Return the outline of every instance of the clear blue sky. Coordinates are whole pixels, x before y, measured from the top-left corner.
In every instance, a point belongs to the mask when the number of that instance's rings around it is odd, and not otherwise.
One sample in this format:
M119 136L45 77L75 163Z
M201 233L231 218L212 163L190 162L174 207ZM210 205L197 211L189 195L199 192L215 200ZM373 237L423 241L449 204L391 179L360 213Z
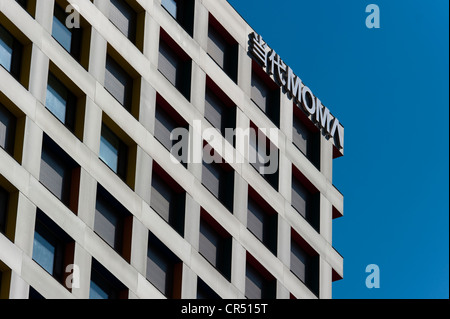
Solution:
M447 0L371 0L367 1L355 0L338 1L324 0L228 0L231 4L252 27L281 57L345 126L345 156L334 161L334 184L344 195L344 217L333 221L333 245L344 257L344 279L333 284L333 298L449 298L449 73L449 24ZM379 5L381 29L367 29L365 22L368 15L364 9L371 3ZM380 289L367 289L365 267L370 264L377 264L380 269Z

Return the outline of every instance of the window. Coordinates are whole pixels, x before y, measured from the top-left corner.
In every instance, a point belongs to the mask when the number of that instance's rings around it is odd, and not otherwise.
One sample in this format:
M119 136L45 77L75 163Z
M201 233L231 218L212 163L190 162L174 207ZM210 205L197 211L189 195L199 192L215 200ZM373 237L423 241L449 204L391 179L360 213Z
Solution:
M123 283L122 283L103 266L95 259L93 257L92 263L89 295L89 299L127 299L128 295L128 292L126 288Z
M8 153L13 157L14 149L14 144L16 129L16 117L4 106L0 102L0 147L4 149Z
M247 220L247 228L275 255L277 254L277 237L278 215L273 209L253 188L249 187L248 209Z
M73 263L75 245L73 239L68 235L42 211L38 210L36 216L35 230L34 235L32 259L37 263L52 276L61 283L65 284L64 280L65 270L66 266Z
M246 272L245 294L246 298L251 299L276 299L276 280L254 257L247 253Z
M190 100L191 79L191 68L192 64L191 60L187 54L183 52L181 48L161 29L161 38L159 48L158 70L165 76L168 81L174 85L183 96L188 100Z
M294 105L293 130L293 143L315 166L320 170L320 132L309 120L300 108Z
M319 232L320 220L320 212L319 208L320 202L320 194L308 180L293 166L292 189L292 206L296 209L298 213L302 216Z
M127 173L128 151L128 147L109 127L102 123L99 157L102 161L123 180L125 180Z
M71 28L67 27L66 22L68 17L68 13L59 4L55 2L52 29L52 35L65 50L71 54L74 59L78 61L80 58L81 49L82 31L81 27L73 27Z
M257 63L253 61L252 77L251 82L251 98L256 105L262 110L277 127L279 127L280 115L280 89L270 77L262 71L260 67L255 64Z
M152 175L151 203L151 207L167 222L182 236L184 235L185 205L186 192L161 168L154 162L154 169Z
M131 113L133 104L133 93L134 81L132 76L114 59L108 54L106 59L105 80L105 87L108 92L127 110ZM129 68L126 69L130 70Z
M60 81L50 71L48 81L46 97L46 108L60 121L66 126L69 130L74 131L75 127L75 115L77 100L76 96Z
M181 260L177 257L153 234L149 231L146 277L158 290L168 298L181 298L181 287L182 265Z
M129 261L131 248L132 215L119 202L100 185L98 184L97 188L96 205L94 224L94 231L110 246L126 260Z
M228 164L224 163L218 162L217 158L211 161L205 157L211 157L211 154L206 152L215 151L208 145L206 145L203 150L202 182L202 183L224 206L231 212L233 212L233 204L234 182L234 170Z
M183 28L191 37L193 35L195 0L162 0L161 3L162 7L166 9L166 10Z
M231 262L232 238L230 234L206 212L202 210L201 214L200 227L199 253L221 273L227 280L231 280Z
M44 133L41 157L40 174L39 181L54 195L75 213L77 212L77 208L79 188L80 166Z
M1 233L5 234L6 230L6 225L8 212L9 206L9 194L4 188L0 186L0 233Z
M11 269L0 260L0 299L9 299L10 284L11 278Z
M197 277L197 299L210 299L208 300L215 299L221 299L219 295L212 289L202 280L201 281L200 277Z
M171 138L171 133L178 128L184 128L187 133L190 127L185 120L158 94L156 101L155 124L154 136L166 149L186 167L187 167L188 145L189 136L185 134L179 136L176 140L177 134L173 134L173 141ZM172 147L179 143L183 143L182 148Z
M291 255L290 268L293 273L316 295L318 295L319 285L319 256L297 233L292 230L291 245Z
M205 117L212 125L214 127L218 129L231 145L235 145L234 135L227 135L227 128L234 132L236 125L236 107L233 102L229 99L209 77L207 77L207 82L205 100Z
M111 4L109 12L109 19L130 41L134 43L136 38L136 26L137 14L133 9L126 1L122 0L111 0Z
M236 84L237 81L238 59L238 44L232 37L210 13L209 17L208 38L207 52L211 57L224 71Z
M15 37L0 24L0 65L4 67L12 76L19 80L20 74L22 54L23 47L21 43L14 38Z
M278 190L279 178L279 153L278 149L262 131L251 122L250 127L249 152L250 150L249 159L250 163L276 191Z

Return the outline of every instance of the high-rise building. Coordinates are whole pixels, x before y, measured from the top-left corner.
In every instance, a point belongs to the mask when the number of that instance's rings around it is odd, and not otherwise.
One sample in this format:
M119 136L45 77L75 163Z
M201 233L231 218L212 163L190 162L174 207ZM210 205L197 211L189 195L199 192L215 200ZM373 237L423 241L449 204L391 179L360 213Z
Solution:
M332 220L343 215L343 196L332 184L332 161L343 154L343 126L283 61L225 0L0 0L0 298L332 298L332 282L343 277L343 257L332 247Z

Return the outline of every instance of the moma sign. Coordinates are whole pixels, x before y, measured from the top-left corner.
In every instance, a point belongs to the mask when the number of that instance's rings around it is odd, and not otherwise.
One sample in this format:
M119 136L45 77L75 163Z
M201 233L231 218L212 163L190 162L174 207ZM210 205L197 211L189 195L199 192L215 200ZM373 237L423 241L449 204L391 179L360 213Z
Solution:
M286 65L275 51L269 48L260 35L254 32L250 34L250 51L254 59L260 63L269 75L273 75L274 79L283 87L294 100L297 106L303 109L313 122L320 128L327 138L331 138L334 144L340 151L343 155L344 141L344 128L340 123L338 119L332 115L328 108L324 106L321 102L293 71L290 67Z

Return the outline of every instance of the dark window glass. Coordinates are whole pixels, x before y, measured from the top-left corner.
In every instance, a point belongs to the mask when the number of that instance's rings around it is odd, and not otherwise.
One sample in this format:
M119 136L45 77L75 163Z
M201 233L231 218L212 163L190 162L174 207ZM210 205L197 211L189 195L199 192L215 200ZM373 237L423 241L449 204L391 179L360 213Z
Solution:
M17 120L13 114L0 103L0 147L4 149L11 155L13 155L14 149L14 144L16 125Z
M202 218L200 224L200 229L199 252L207 260L224 276L229 280L231 275L231 236L222 229L221 228L221 233L217 230L209 223ZM209 219L212 218L208 215Z
M7 71L17 79L19 79L20 74L20 70L22 50L22 45L0 24L0 65L4 67Z
M193 36L193 26L194 18L195 0L162 0L161 3L162 7L166 9L166 10L185 30L189 35Z
M309 254L294 240L292 240L291 245L291 259L290 266L291 270L313 293L318 294L319 270L319 258L317 254L313 256Z
M293 123L293 142L296 147L319 169L320 157L320 132L310 130L305 123L294 114Z
M1 233L5 234L8 211L9 198L9 194L4 188L0 186L0 233Z
M301 215L317 230L319 230L319 216L320 218L319 210L320 192L313 193L295 176L293 176L292 183L292 205L297 211Z
M274 82L270 78L265 80L253 70L252 74L251 85L251 98L254 102L271 120L279 128L280 114L280 94L279 89L275 88L266 83L270 81Z
M131 234L132 215L111 195L105 190L102 186L98 185L96 201L96 207L94 223L94 231L108 244L125 259L128 259L129 249Z
M109 14L109 18L112 23L129 39L134 43L136 38L136 26L137 14L133 9L126 1L122 0L111 0L111 4Z
M202 184L232 213L233 209L233 204L234 182L234 171L227 166L215 162L209 163L203 161L202 174Z
M178 185L166 174L158 172L154 170L152 176L151 205L152 208L182 236L184 235L185 205L185 198L186 192Z
M276 294L275 290L276 288L276 281L272 278L268 278L263 274L254 266L248 262L246 264L246 277L245 294L248 299L271 299L275 298Z
M270 251L276 255L277 247L277 227L278 223L277 218L277 214L271 210L263 208L262 198L257 200L249 196L248 203L247 227ZM268 207L268 203L264 203L264 207Z
M62 7L55 3L53 20L52 29L52 35L61 45L64 49L68 52L77 60L80 58L80 54L81 40L82 33L81 28L68 28L66 24L68 15Z
M77 175L79 176L79 165L53 141L46 135L44 135L41 158L40 176L39 179L42 184L67 206L68 206L73 210L73 204L77 201L78 191L78 185L76 185Z
M27 6L27 2L29 1L25 0L16 0L16 2L22 6L24 8L28 7Z
M174 298L179 297L181 281L181 269L182 263L158 238L151 233L149 233L146 277L159 291L169 298Z
M93 258L92 263L91 271L90 290L89 299L127 299L127 291L125 286L113 275L103 266L96 260Z
M121 104L129 111L131 110L132 98L133 84L133 80L131 76L112 58L108 55L106 60L105 79L105 87L108 92Z
M120 177L124 180L126 179L126 174L128 154L128 146L120 140L118 136L110 129L106 125L102 124L101 135L99 157L105 164L109 167Z
M44 269L57 280L61 282L63 281L64 270L65 266L72 263L74 250L74 241L58 226L46 215L42 211L38 210L36 216L36 220L34 237L32 258Z
M72 131L74 130L75 115L76 101L76 96L71 92L67 88L64 84L60 81L51 73L49 74L46 97L46 108L68 128Z
M198 277L197 278L197 299L221 299L219 295L212 289L202 280Z
M170 44L165 41L160 41L159 52L158 69L178 90L187 100L190 100L191 68L192 63L190 59L183 53L181 57L174 49L175 44L171 39ZM164 32L162 37L167 37ZM180 50L179 48L176 49Z

